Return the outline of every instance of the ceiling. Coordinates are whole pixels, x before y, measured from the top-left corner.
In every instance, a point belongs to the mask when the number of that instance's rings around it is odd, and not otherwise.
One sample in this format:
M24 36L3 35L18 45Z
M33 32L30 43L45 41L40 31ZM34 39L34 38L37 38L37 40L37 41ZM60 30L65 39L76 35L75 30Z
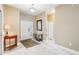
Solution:
M34 4L33 7L35 8L35 12L30 12L30 8L32 7L32 4L9 4L9 5L17 8L21 10L22 13L25 13L31 15L37 15L42 12L44 11L48 11L47 12L54 10L52 9L56 9L54 8L59 5L55 4Z

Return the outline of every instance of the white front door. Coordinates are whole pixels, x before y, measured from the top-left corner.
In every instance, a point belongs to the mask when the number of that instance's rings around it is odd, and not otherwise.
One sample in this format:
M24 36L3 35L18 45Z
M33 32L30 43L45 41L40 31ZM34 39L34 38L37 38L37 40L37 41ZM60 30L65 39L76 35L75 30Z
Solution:
M28 39L32 39L33 37L33 22L31 21L21 21L21 40Z

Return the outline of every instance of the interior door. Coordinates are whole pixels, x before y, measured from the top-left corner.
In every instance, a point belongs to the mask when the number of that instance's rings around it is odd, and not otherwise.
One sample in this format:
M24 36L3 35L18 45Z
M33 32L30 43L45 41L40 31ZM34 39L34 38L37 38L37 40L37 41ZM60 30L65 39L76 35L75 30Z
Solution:
M48 37L49 39L53 39L53 22L49 22L48 25Z
M30 39L34 38L33 37L33 22L31 21L21 21L21 40Z

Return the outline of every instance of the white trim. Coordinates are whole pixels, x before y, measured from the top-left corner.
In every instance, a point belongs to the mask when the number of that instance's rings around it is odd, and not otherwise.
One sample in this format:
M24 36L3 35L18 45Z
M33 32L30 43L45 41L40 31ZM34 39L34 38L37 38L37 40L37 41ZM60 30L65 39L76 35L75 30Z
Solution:
M42 43L44 41L37 41L37 40L33 38L32 40L38 43Z
M52 38L55 40L54 44L55 44L61 48L67 51L71 52L75 54L79 54L79 51L74 50L63 46L56 43L56 39Z
M71 52L75 54L79 54L79 52L75 50L69 48L56 44L56 45L65 50Z

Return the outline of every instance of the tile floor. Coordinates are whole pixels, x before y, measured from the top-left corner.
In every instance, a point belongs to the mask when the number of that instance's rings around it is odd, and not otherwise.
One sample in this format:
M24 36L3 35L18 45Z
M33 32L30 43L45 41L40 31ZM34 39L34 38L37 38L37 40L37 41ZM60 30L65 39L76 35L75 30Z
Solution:
M30 48L25 48L20 42L18 46L18 47L13 49L9 51L4 52L4 55L75 55L79 54L79 53L75 53L71 51L69 51L60 47L59 45L52 43L52 41L51 40L47 40L45 41L40 43L40 44Z

